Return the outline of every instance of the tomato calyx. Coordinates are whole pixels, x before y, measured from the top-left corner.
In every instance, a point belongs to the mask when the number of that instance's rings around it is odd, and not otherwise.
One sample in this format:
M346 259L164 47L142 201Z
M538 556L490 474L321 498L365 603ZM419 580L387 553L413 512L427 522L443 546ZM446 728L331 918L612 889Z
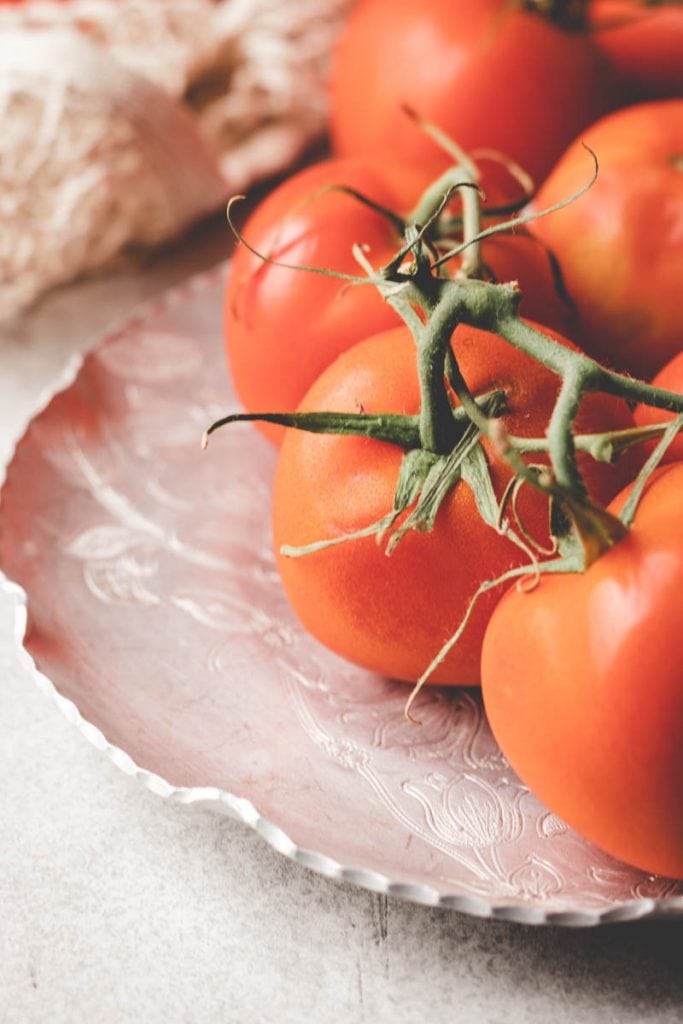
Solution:
M420 448L419 416L388 413L373 415L365 412L343 413L321 411L317 412L271 413L232 413L213 422L203 433L201 444L203 449L208 448L209 438L216 430L233 423L261 421L313 433L358 436L395 445L407 452ZM492 415L500 412L504 405L506 395L500 390L494 390L475 398L478 407ZM470 421L464 409L452 406L451 411L454 429L458 439ZM648 436L652 436L657 427L646 428Z
M358 531L330 539L323 539L301 547L284 546L281 553L289 557L299 557L365 536L376 535L379 542L388 537L384 550L389 556L409 531L430 532L433 528L440 508L452 488L462 480L470 486L485 518L489 507L497 506L485 459L479 443L480 435L479 430L462 409L453 409L453 420L459 431L458 439L448 454L439 454L419 446L407 451L402 460L394 496L393 508L387 515ZM476 404L484 416L497 414L504 407L505 397L503 392L495 391L478 399ZM498 514L488 514L493 526Z
M213 423L205 431L202 438L202 448L207 449L210 435L221 428L235 422L264 422L314 433L361 436L382 442L391 443L407 451L417 448L420 442L419 427L419 417L394 414L369 415L363 412L352 413L319 412L267 413L234 413L221 418Z

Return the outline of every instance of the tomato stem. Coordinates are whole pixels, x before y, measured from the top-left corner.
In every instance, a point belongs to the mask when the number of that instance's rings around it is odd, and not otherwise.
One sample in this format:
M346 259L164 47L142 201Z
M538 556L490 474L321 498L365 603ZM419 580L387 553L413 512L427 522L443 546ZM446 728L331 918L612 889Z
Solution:
M446 363L446 352L449 347L452 331L437 330L427 330L426 338L418 345L418 372L421 395L421 407L419 421L419 430L422 447L426 450L439 454L446 454L452 450L455 441L452 408L445 383Z
M626 428L622 430L574 435L574 443L576 450L586 452L596 461L613 462L625 451L644 442L658 439L670 428L671 420L657 424ZM547 452L550 446L548 438L508 435L507 439L512 449L520 453Z
M402 246L385 267L374 268L360 244L353 249L366 278L311 267L292 268L330 274L352 284L373 284L402 318L415 339L421 402L419 416L313 413L233 414L215 422L206 433L205 439L220 425L241 420L255 419L321 433L354 434L394 444L408 453L399 504L405 500L405 479L416 506L408 521L427 529L446 491L461 476L469 479L483 517L495 527L500 514L479 442L484 435L509 464L516 478L545 493L552 505L555 533L567 551L573 537L583 547L584 565L623 536L624 525L591 503L577 460L577 451L589 452L596 459L612 461L625 449L654 437L660 437L659 456L683 423L683 396L606 369L587 355L559 343L517 316L521 295L516 282L496 284L482 279L480 244L484 239L505 231L519 229L532 219L559 211L591 187L599 170L595 154L588 150L593 162L593 175L577 193L543 211L525 213L482 230L480 172L471 158L437 128L407 111L427 134L454 159L453 166L428 187L412 213L405 221L351 189L340 188L404 228ZM505 396L498 392L475 398L464 378L450 342L459 323L494 332L559 377L559 389L545 438L520 438L508 435L497 417ZM679 414L676 424L576 436L572 427L583 398L588 392L602 392ZM455 221L447 208L456 190L462 201L462 241L443 252L444 228L452 232ZM525 6L559 17L586 5L568 0L542 0ZM521 455L536 451L549 452L551 471L529 466ZM654 455L645 465L635 491L634 504L658 460ZM460 255L463 260L454 276L448 276L447 262ZM241 241L249 247L232 223L230 203L227 218ZM448 383L461 405L454 410ZM264 261L287 266L264 255ZM512 169L522 184L522 171Z
M581 366L574 366L563 378L559 394L557 398L548 428L549 451L556 481L561 486L569 489L578 496L587 499L587 490L576 461L576 451L573 432L573 422L578 412L584 389L584 375Z
M620 396L631 402L641 402L656 408L676 413L683 412L683 395L679 393L660 388L634 378L624 376L615 372L600 368L599 386L592 389Z
M592 187L597 177L599 167L596 155L586 144L581 143L592 158L594 167L592 176L576 193L540 211L530 211L512 219L501 223L497 223L471 236L464 232L463 242L441 256L433 265L435 269L461 253L470 246L477 244L489 237L508 231L517 229L526 224L558 211L573 203Z
M657 445L642 468L636 480L629 496L620 514L620 519L626 527L630 527L634 519L637 507L649 477L659 464L673 441L683 427L683 414L679 414L676 418L667 424Z

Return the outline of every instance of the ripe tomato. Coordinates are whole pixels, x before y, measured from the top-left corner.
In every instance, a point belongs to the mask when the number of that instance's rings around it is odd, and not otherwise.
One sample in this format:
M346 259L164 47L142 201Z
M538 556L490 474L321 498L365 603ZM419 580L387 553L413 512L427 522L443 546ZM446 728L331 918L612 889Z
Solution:
M227 289L224 314L226 350L238 397L249 412L293 411L315 379L336 356L362 338L398 322L398 318L372 285L352 286L341 280L269 265L244 246L237 247ZM319 191L329 184L347 184L397 212L415 206L424 183L424 172L400 166L377 167L371 161L333 160L310 167L289 179L266 198L246 224L243 237L261 253L288 263L313 265L354 274L363 273L352 254L353 243L362 242L369 246L368 258L378 267L390 260L403 243L398 230L388 220L344 193ZM483 243L482 258L497 281L518 280L523 294L522 310L526 316L565 332L571 327L571 310L556 292L547 255L537 240L519 235L494 236ZM283 428L262 424L260 428L274 442L281 443Z
M652 383L661 388L683 394L683 350L655 376ZM643 426L660 423L673 418L674 414L659 410L647 405L641 404L634 411L634 418L637 424ZM679 434L668 449L662 462L669 462L683 459L683 434ZM649 450L653 448L655 444L649 444Z
M348 534L375 522L391 511L403 452L391 444L358 437L309 434L288 429L281 451L274 484L273 525L278 567L289 599L305 627L332 650L373 671L415 682L454 631L478 585L526 559L517 546L480 520L470 489L460 482L446 497L431 533L408 532L388 558L373 536L357 539L298 557L285 557L279 552L282 545L300 546ZM403 326L368 339L341 355L314 384L299 408L311 410L418 413L420 403L414 341ZM510 432L542 437L558 390L558 378L493 334L461 326L454 334L453 346L473 394L503 388L508 398L503 423ZM478 604L462 640L434 674L432 683L478 685L482 635L498 596L492 592ZM577 422L578 430L595 431L631 425L631 416L622 401L589 395L583 404ZM633 475L628 463L606 466L584 462L590 488L597 500L605 500ZM548 510L543 496L527 491L520 496L520 513L528 531L542 542L548 543ZM494 485L499 498L511 475L507 467L491 455Z
M572 204L529 225L530 229L554 252L560 263L568 291L577 305L582 327L577 336L585 350L618 367L649 378L680 349L683 336L683 307L679 298L683 269L683 100L668 100L635 106L613 113L589 129L564 155L531 205L540 210L574 194L586 180L591 168L582 140L596 153L601 167L595 184Z
M391 160L421 162L438 172L449 161L406 116L401 105L408 104L427 120L434 122L468 150L492 146L518 161L537 181L541 181L575 135L609 108L605 70L601 59L587 35L566 32L538 14L522 11L520 5L501 0L363 0L352 11L336 53L331 80L331 128L334 150L341 155L380 154Z
M353 286L339 279L272 266L241 245L235 252L225 300L225 333L227 354L237 394L248 411L292 411L313 381L338 354L363 337L396 323L398 318L372 285ZM348 185L366 194L374 201L391 208L400 205L381 173L363 162L333 160L314 165L293 176L271 193L247 222L243 232L245 239L261 253L286 263L311 265L362 276L363 272L351 252L355 242L368 246L368 257L376 267L386 263L401 246L400 235L388 220L344 193L322 190L331 185ZM263 432L273 440L281 439L282 427L263 426Z
M683 11L678 2L649 4L641 0L591 0L588 4L588 20L594 42L603 54L615 73L620 86L621 98L626 101L680 96L683 92Z
M484 703L495 735L510 763L541 800L587 838L614 855L644 870L678 877L683 876L683 650L680 639L683 628L683 536L680 525L683 502L683 464L668 466L650 481L630 533L581 575L545 576L533 592L523 593L513 587L498 605L485 636L482 665Z

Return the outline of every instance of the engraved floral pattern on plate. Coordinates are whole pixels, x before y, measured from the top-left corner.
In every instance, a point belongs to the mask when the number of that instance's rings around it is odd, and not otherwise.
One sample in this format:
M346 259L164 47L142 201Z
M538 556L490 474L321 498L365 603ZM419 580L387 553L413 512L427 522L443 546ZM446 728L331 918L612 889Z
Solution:
M270 547L269 488L276 455L251 427L238 426L215 435L209 452L202 455L198 444L204 425L236 404L226 377L219 332L222 274L211 274L175 291L108 339L86 361L76 380L35 419L15 454L2 495L0 567L29 593L30 627L26 645L40 668L110 740L143 767L182 787L215 786L246 799L301 847L330 857L345 866L378 872L396 883L429 886L443 896L469 896L492 906L541 908L544 914L616 908L632 899L665 898L680 906L681 883L650 877L618 863L586 843L537 801L509 768L493 740L476 691L426 690L417 703L421 727L410 726L403 716L406 688L347 664L323 649L298 626L280 589Z

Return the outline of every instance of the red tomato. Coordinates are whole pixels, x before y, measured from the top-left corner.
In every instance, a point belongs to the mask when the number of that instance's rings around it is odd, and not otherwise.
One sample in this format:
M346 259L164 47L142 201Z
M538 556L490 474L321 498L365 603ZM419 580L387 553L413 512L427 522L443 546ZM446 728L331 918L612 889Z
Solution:
M285 557L279 552L282 544L298 546L347 534L374 523L391 511L402 453L396 446L364 438L310 434L288 429L282 448L275 478L273 505L274 539L279 570L289 599L305 627L332 650L373 671L415 682L456 628L478 584L526 560L518 548L481 520L469 488L461 483L448 493L430 533L409 532L388 558L374 537L356 539L301 557ZM300 408L311 410L417 413L420 403L414 343L407 329L402 327L360 342L331 365L311 388ZM527 436L543 435L557 393L558 378L493 334L461 326L454 334L453 346L472 392L479 395L495 388L506 391L508 411L502 417L507 430ZM482 635L498 596L492 593L480 602L461 641L433 676L431 682L478 685ZM627 426L633 422L622 401L591 395L586 398L576 423L579 430L596 431ZM591 492L602 502L633 475L627 463L612 467L584 462ZM520 511L529 533L548 543L548 510L543 496L528 491L521 496ZM499 497L511 475L507 467L491 455L495 488Z
M397 322L398 318L372 285L353 286L338 279L270 265L241 245L234 256L225 302L225 333L227 354L237 394L248 411L293 411L311 384L338 354L362 338ZM356 242L368 246L367 256L377 268L388 261L401 246L401 237L388 220L344 193L321 190L330 185L347 185L364 193L378 203L393 208L399 204L380 172L359 161L327 161L305 169L283 183L259 206L244 228L244 238L261 253L286 263L310 265L362 276L363 272L351 251ZM264 426L262 431L273 440L280 441L283 428Z
M683 629L683 534L680 527L683 504L683 464L668 466L649 484L630 534L580 575L545 576L533 592L524 593L513 587L498 605L485 636L482 665L483 696L492 729L512 767L546 805L599 847L644 870L678 877L683 876L683 647L680 640Z
M352 286L337 279L269 265L244 246L236 248L225 301L226 350L238 396L249 412L294 411L315 378L343 351L366 336L396 323L398 318L372 285ZM388 262L403 243L398 230L386 219L344 193L319 191L329 184L348 184L388 208L405 209L416 204L420 194L414 190L423 172L404 167L378 168L368 161L331 160L309 168L292 177L268 196L243 228L246 240L263 254L288 263L310 265L363 275L352 253L353 243L362 242L369 246L368 257L376 267ZM548 257L536 239L520 236L497 236L483 243L482 258L498 281L518 280L523 294L523 314L565 332L571 325L571 311L555 290ZM272 441L281 442L283 428L265 425L260 428Z
M564 31L540 15L522 11L520 5L501 0L363 0L353 9L336 54L331 81L331 130L335 151L342 155L381 154L385 159L423 163L438 172L449 161L401 110L406 103L428 120L436 123L467 150L490 146L516 159L539 183L575 135L609 108L603 63L588 37Z
M652 382L656 386L683 394L683 350L677 355L655 377ZM634 411L634 419L638 425L645 426L664 422L672 418L674 414L657 409L647 405L641 404ZM679 434L668 449L664 457L663 462L669 462L683 459L683 434ZM655 444L650 444L647 448L652 449Z
M588 18L593 40L614 71L621 87L621 97L626 100L680 96L683 92L683 10L677 2L649 4L643 0L590 0L588 7Z
M596 183L568 207L531 223L529 227L558 257L568 291L578 307L582 328L576 336L586 350L611 364L649 378L680 349L683 336L683 306L680 300L683 259L683 99L638 105L614 113L593 126L569 148L534 200L533 208L540 210L574 194L590 175L590 160L581 143L585 142L596 154L601 165Z

